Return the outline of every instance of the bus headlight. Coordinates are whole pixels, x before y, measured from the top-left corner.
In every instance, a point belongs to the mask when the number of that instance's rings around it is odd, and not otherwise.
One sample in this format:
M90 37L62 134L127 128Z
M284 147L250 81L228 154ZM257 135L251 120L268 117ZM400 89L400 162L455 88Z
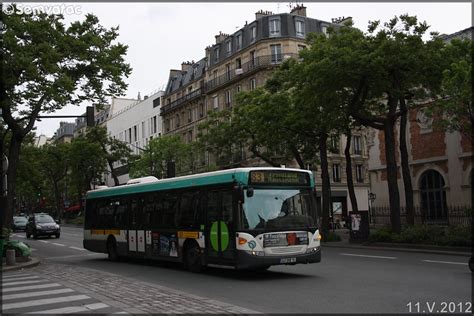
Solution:
M309 253L311 253L318 252L320 249L319 245L318 247L311 247L306 250L307 255Z

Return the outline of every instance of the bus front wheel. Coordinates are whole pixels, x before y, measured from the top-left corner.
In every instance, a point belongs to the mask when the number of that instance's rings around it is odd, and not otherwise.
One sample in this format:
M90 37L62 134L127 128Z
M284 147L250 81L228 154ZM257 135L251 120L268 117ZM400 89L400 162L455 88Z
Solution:
M108 259L111 261L118 261L119 257L117 252L117 248L116 243L114 238L109 238L108 242L107 243L107 247Z
M195 273L200 272L203 270L202 259L202 252L200 247L196 243L192 243L192 244L185 248L185 264L188 270Z

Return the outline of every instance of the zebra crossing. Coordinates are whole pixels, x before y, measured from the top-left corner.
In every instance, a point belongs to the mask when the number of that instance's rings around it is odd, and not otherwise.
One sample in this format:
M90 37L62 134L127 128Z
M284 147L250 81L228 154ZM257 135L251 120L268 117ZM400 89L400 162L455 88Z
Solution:
M2 275L1 294L1 299L2 305L1 310L1 314L56 314L79 313L121 314L125 313L122 310L98 301L98 300L72 289L51 281L38 275L30 273L5 273Z

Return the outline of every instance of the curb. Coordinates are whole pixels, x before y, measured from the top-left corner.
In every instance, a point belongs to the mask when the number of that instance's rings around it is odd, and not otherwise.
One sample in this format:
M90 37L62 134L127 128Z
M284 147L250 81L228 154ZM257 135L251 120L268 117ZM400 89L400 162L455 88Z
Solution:
M10 271L21 270L21 269L34 267L38 265L39 265L40 261L39 259L34 257L30 257L30 260L26 262L18 263L14 264L16 265L10 266L2 265L1 271L3 272Z
M395 251L402 252L423 253L436 254L457 256L470 257L473 255L469 252L455 251L432 249L412 248L398 248L395 246L374 246L366 245L368 246L363 246L344 244L337 244L329 243L327 244L322 244L322 247L336 248L357 249L374 250Z

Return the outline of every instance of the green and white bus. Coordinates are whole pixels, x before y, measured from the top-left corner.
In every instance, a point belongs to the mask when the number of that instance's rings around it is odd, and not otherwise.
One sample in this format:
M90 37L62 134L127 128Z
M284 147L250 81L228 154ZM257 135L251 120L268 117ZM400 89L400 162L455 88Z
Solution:
M265 269L273 265L321 262L320 238L313 177L310 171L285 168L238 168L160 180L150 177L130 180L127 185L93 190L87 193L84 232L84 248L94 252L107 253L110 260L118 260L121 256L173 261L182 263L191 271L196 272L207 266L230 267L236 269Z

